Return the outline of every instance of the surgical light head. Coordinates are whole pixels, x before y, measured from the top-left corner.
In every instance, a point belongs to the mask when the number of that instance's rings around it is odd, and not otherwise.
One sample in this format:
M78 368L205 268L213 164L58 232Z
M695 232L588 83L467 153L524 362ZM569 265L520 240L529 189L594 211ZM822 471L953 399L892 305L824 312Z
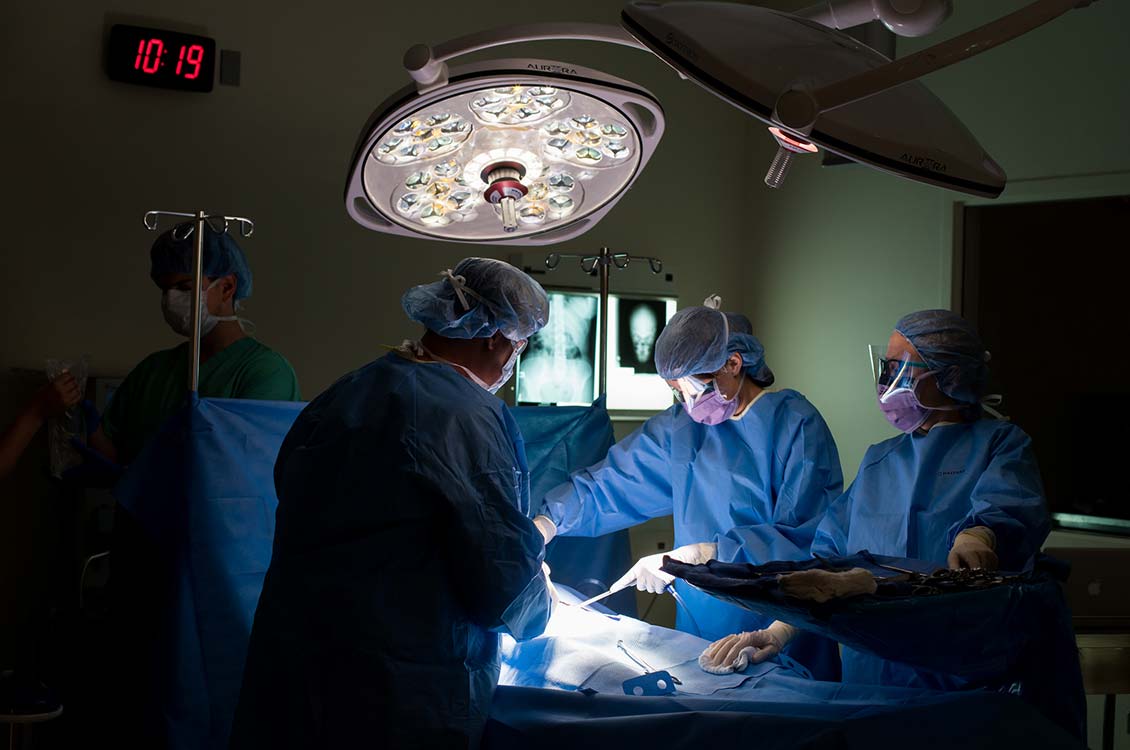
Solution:
M663 112L650 94L636 86L596 72L559 64L539 63L535 66L516 61L451 70L447 86L421 93L413 88L398 94L375 115L362 138L347 191L347 208L355 220L370 228L391 233L422 235L437 239L498 244L538 245L561 241L584 231L610 209L644 167L663 131Z

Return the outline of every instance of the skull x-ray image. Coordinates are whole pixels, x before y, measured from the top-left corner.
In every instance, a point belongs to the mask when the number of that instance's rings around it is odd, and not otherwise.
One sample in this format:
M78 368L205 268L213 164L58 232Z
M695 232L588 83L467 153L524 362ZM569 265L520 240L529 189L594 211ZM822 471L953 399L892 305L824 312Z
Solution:
M648 373L653 374L657 372L654 362L654 349L655 343L665 324L665 301L620 299L618 305L618 346L619 366L631 368L637 373Z
M595 398L596 331L598 312L598 302L596 296L550 292L549 296L550 310L548 325L529 340L528 348L521 358L518 374L517 399L519 403L570 404L590 404Z

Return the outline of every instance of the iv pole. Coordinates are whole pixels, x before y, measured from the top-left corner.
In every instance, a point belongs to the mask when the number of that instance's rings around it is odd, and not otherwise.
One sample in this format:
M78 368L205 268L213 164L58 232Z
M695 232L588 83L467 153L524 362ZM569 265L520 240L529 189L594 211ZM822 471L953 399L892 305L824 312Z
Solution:
M175 217L192 219L193 223L182 222L173 228L173 239L182 241L195 231L193 266L193 292L191 354L188 381L189 392L194 394L198 393L200 361L200 303L202 291L203 242L205 221L218 219L223 221L223 232L227 234L229 221L239 223L241 237L251 237L254 230L254 222L248 218L218 214L207 214L203 209L192 213L155 210L144 213L143 222L147 230L157 231L159 217ZM178 236L178 230L187 229Z
M613 253L606 247L602 247L598 255L583 255L552 253L548 254L545 259L546 268L550 271L556 270L562 258L579 260L581 269L587 274L599 273L600 287L599 315L601 323L599 335L599 386L601 395L607 394L608 322L608 308L610 281L609 276L611 267L614 266L622 270L628 268L632 260L647 262L652 273L657 274L663 270L662 261L658 258L643 256L633 256L627 253Z

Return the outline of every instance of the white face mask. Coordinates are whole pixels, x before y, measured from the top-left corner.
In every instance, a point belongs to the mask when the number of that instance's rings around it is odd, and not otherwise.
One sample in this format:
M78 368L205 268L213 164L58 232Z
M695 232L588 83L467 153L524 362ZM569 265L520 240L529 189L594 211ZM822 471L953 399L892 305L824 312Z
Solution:
M462 365L440 357L431 352L420 342L405 342L405 345L424 354L434 361L448 364L464 373L468 378L485 390L494 394L509 381L513 374L518 357L525 346L510 342L514 348L498 379L493 383L489 384L480 378L470 369Z
M521 347L514 346L513 352L505 365L498 379L492 385L487 387L488 392L495 393L510 380L513 375L517 360L520 353Z
M192 304L193 292L187 290L169 289L163 291L161 304L164 318L173 331L185 337L192 337ZM207 292L218 284L220 280L216 280L201 293L200 304L201 336L205 336L212 331L219 322L239 320L238 316L214 316L207 310Z

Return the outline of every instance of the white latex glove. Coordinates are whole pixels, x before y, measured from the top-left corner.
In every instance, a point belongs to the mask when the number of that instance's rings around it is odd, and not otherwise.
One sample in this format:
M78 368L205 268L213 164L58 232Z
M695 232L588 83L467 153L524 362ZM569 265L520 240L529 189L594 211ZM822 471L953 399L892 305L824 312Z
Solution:
M986 527L974 527L962 531L957 535L947 558L947 564L950 569L968 568L994 570L998 569L999 561L995 549L996 540L993 531Z
M665 556L690 564L703 564L716 556L717 546L713 543L700 543L682 546L673 550L643 557L610 588L614 591L629 587L634 582L637 590L660 594L674 581L674 577L659 570Z
M744 670L751 663L756 664L778 656L796 634L796 628L781 621L775 621L767 629L731 635L714 642L703 651L699 658L699 665L704 671L714 674L728 674Z
M548 516L542 515L537 515L532 521L542 535L547 546L556 535L557 531L556 525Z
M551 579L550 574L551 572L549 566L543 562L542 565L542 570L551 599L551 617L555 611L560 601L558 592Z

